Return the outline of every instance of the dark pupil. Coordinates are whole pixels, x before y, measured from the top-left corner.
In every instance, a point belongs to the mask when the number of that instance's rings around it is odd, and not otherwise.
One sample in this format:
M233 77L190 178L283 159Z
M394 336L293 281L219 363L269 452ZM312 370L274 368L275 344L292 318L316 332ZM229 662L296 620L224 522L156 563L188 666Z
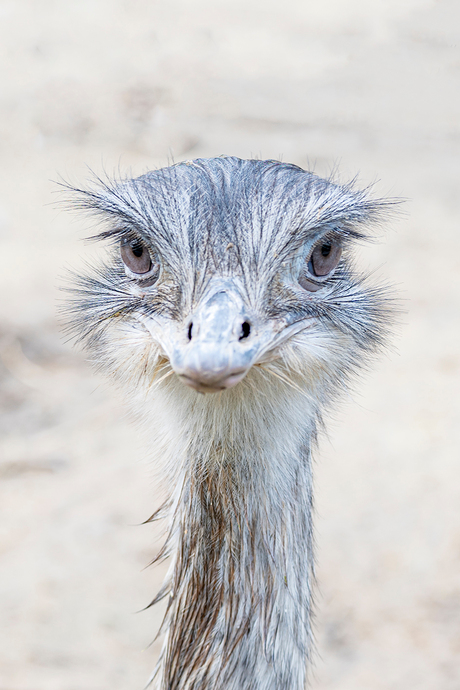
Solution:
M144 247L141 245L143 244L137 243L133 245L132 246L132 252L134 255L134 256L138 258L142 256Z
M323 257L327 257L330 254L332 247L330 243L326 243L321 246L321 253Z

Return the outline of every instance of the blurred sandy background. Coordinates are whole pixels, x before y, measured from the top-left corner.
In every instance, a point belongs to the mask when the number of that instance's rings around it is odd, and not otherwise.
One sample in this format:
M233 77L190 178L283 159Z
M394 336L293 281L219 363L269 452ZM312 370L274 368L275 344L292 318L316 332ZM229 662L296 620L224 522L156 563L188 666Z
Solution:
M97 250L82 243L88 223L55 208L54 181L60 176L83 185L90 165L96 172L132 169L134 174L186 158L224 154L284 159L327 175L336 166L343 181L358 173L362 185L378 180L375 193L408 197L407 215L391 226L383 244L362 251L362 262L397 284L408 310L393 349L366 379L331 426L330 440L324 439L316 465L318 576L316 690L458 690L460 686L460 420L458 415L460 251L459 214L460 148L460 4L455 0L263 0L4 0L0 2L0 296L0 690L141 690L150 674L159 648L153 639L162 609L135 614L152 599L165 570L145 567L158 548L154 526L136 526L151 513L158 500L146 454L115 393L92 373L83 355L64 342L55 318L58 288L65 265L77 267Z

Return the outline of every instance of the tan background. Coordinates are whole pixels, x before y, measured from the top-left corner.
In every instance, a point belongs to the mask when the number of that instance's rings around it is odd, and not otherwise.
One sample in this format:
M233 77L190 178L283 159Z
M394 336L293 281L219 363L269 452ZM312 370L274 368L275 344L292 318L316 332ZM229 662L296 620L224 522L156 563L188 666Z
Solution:
M116 395L92 373L83 356L64 343L55 319L58 288L65 265L77 267L96 250L79 242L87 230L87 223L55 208L54 183L59 176L84 185L88 165L98 172L130 169L136 174L174 160L225 153L245 157L282 158L326 175L337 166L344 181L358 173L362 185L377 180L376 193L408 197L407 214L391 226L383 244L362 252L362 262L397 284L407 311L392 350L358 388L355 396L331 425L330 441L323 439L316 469L318 569L316 690L458 690L460 686L460 422L458 414L460 251L459 215L460 147L460 6L457 0L90 0L3 0L0 4L0 351L0 690L141 690L153 667L158 645L151 646L161 610L134 614L152 598L165 569L144 569L158 547L153 526L135 526L148 516L158 500L147 456Z

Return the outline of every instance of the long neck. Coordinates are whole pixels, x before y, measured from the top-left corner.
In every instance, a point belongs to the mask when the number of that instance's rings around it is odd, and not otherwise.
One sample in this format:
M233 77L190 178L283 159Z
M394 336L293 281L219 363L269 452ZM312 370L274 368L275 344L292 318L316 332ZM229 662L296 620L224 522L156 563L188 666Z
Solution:
M174 511L172 532L176 553L170 585L167 618L169 625L162 660L159 686L164 690L302 690L305 685L307 659L310 646L310 616L312 571L313 567L311 511L312 501L309 427L305 423L305 409L300 432L294 428L299 416L288 424L272 408L263 421L248 407L232 414L229 407L218 418L214 412L205 424L203 410L189 429L181 480Z

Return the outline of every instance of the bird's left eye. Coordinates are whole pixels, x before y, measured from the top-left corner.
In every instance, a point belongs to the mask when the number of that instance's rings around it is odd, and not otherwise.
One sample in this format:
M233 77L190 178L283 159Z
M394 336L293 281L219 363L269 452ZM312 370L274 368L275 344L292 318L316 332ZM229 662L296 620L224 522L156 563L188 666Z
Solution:
M335 239L329 239L323 238L313 249L306 263L306 268L299 279L300 285L309 291L315 291L322 287L321 283L325 281L332 273L339 263L342 252L342 247L339 241Z
M140 275L148 273L152 267L152 261L148 250L140 240L136 239L131 241L127 240L122 240L120 251L122 260L126 267L135 274Z
M308 271L314 276L322 278L330 274L337 265L340 259L342 249L339 243L333 240L324 240L315 246L308 262Z

